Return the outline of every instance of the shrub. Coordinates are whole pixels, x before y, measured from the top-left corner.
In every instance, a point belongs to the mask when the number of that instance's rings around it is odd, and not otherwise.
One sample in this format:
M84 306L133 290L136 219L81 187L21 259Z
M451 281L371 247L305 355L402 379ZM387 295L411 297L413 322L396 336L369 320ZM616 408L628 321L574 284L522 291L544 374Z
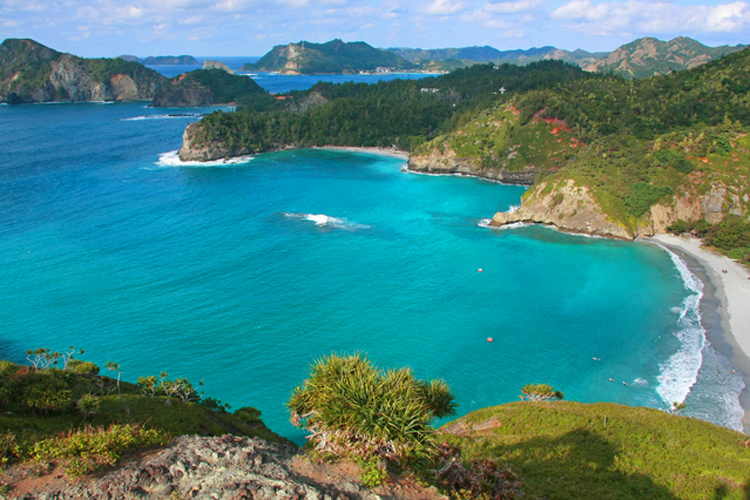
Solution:
M97 365L92 362L73 359L68 363L67 368L75 373L84 374L97 375L101 369Z
M166 444L170 437L163 431L152 429L146 429L140 425L128 424L126 425L112 425L107 428L89 426L79 431L69 431L66 435L37 441L33 446L30 453L33 459L39 462L55 462L62 466L66 472L72 479L88 474L102 467L114 465L122 453L152 446Z
M331 453L339 457L358 456L365 459L382 458L400 463L431 457L435 449L434 430L430 425L431 420L455 413L454 396L443 380L418 381L409 369L390 370L386 372L377 369L361 354L345 357L333 355L318 361L312 366L311 375L303 384L295 389L287 405L292 415L292 424L309 429L312 434L310 443L316 452Z
M564 394L560 391L555 391L553 387L547 384L528 384L522 387L521 392L522 392L521 399L526 399L532 401L555 401L564 399Z

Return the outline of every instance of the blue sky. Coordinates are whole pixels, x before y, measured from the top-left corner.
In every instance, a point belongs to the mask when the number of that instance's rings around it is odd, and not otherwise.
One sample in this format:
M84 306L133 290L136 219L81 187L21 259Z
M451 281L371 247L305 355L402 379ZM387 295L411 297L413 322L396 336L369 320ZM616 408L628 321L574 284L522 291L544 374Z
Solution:
M338 37L346 41L364 41L376 47L408 47L433 48L489 45L502 50L550 45L570 50L580 48L592 51L610 51L641 36L652 36L665 40L678 36L689 36L711 46L727 44L750 43L750 5L744 1L678 0L520 0L498 1L464 0L167 0L0 0L0 38L32 38L55 49L87 57L133 55L261 56L275 45L305 40L321 43Z

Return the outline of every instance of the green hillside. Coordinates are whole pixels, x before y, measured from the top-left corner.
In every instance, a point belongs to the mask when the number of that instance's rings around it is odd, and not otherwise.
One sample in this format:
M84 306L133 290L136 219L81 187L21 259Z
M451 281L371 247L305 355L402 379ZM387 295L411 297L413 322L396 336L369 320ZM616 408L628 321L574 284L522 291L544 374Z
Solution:
M446 439L463 449L465 462L486 460L508 467L518 478L526 499L590 500L609 499L750 499L750 443L747 436L703 421L667 414L657 410L629 407L608 403L586 404L559 402L519 402L478 410L440 429Z
M154 97L151 106L156 107L196 107L239 102L258 102L271 103L274 99L251 78L239 75L234 75L220 69L202 69L192 71L178 76L170 80L168 84L163 85Z

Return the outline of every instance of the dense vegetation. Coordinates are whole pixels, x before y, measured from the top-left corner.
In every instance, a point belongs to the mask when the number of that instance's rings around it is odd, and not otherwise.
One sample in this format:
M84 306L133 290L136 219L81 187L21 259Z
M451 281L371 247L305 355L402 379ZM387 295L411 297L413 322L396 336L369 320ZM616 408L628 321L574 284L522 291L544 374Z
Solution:
M507 99L514 94L546 85L582 78L600 78L585 73L577 67L554 61L546 61L523 67L504 65L495 70L495 65L480 65L458 70L445 76L420 80L399 80L372 85L348 83L344 84L319 83L308 91L290 93L285 100L285 110L279 111L281 104L258 106L254 103L241 108L235 113L216 112L203 118L196 143L219 142L230 151L261 152L288 145L299 147L331 145L397 147L401 149L412 149L429 137L451 130L463 115ZM508 89L504 95L498 91L501 87ZM313 106L310 102L322 103Z
M244 76L234 75L220 69L199 69L177 76L170 80L168 84L163 85L156 94L151 105L157 107L196 107L237 102L254 103L259 106L266 107L272 105L275 100L269 94L252 79Z
M116 363L108 362L107 367L116 379L99 375L100 368L91 362L75 359L76 352L72 348L64 353L55 353L45 349L30 350L28 357L29 365L23 366L7 361L0 361L0 465L22 461L43 464L54 463L64 468L71 477L88 474L101 467L114 465L121 454L168 443L172 437L184 434L219 435L231 432L277 441L279 437L264 426L258 410L248 407L229 413L226 405L204 396L185 378L169 379L167 373L140 378L137 385L120 381L120 368Z
M653 499L746 499L750 494L750 443L745 435L698 420L668 414L652 409L627 407L608 403L584 404L560 401L549 403L521 402L479 410L439 429L450 442L464 449L463 461L487 461L503 464L521 478L520 486L527 498L552 498L563 500L648 498Z

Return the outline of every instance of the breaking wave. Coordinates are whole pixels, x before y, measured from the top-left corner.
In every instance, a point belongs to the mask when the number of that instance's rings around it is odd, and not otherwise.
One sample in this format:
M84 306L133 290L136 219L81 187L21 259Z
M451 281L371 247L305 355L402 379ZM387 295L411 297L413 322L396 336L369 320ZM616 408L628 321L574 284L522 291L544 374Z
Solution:
M327 227L337 229L353 230L370 228L370 226L347 221L346 219L334 217L323 214L293 213L284 212L283 215L288 218L301 219L312 222L319 227Z

